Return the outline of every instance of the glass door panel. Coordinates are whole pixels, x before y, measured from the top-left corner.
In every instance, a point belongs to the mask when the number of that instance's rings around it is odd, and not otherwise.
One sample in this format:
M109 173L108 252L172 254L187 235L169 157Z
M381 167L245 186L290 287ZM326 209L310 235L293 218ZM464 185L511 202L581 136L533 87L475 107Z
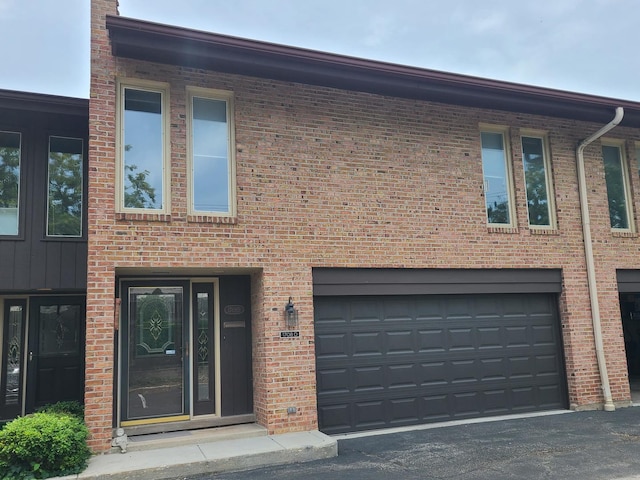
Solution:
M214 321L214 302L213 283L193 283L192 288L193 329L194 335L193 376L194 380L193 395L194 415L215 414L215 359L214 342L215 338Z
M0 403L0 419L11 419L21 414L22 410L24 363L24 351L26 300L6 300L4 316L2 367L2 397Z
M125 341L127 357L126 368L124 419L129 420L162 417L171 417L185 414L185 380L183 358L183 324L185 317L182 286L128 287L128 329Z
M52 296L50 297L33 297L30 301L29 342L26 409L28 413L41 406L62 401L83 401L84 385L84 326L85 298L72 296Z

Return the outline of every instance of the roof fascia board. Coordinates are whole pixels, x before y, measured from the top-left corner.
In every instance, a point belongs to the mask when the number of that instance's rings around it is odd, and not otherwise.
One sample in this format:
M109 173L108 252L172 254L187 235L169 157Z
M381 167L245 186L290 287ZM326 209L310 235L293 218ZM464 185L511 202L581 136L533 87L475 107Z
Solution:
M42 113L64 114L77 116L88 117L89 111L89 100L87 99L59 96L27 92L0 89L0 108L22 111L30 111Z
M209 33L122 17L108 16L107 21L114 55L134 59L210 70L363 92L467 106L520 112L599 122L608 121L615 106L623 106L627 112L623 125L640 126L640 103L486 79L351 57Z

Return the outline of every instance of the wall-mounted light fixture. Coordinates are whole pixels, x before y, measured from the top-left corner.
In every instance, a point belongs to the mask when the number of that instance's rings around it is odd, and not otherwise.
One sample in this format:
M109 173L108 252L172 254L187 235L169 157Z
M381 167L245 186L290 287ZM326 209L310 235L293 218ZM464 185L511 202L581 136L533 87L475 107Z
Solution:
M290 296L287 304L286 304L284 312L285 312L285 316L286 328L291 329L298 327L298 311L295 307Z

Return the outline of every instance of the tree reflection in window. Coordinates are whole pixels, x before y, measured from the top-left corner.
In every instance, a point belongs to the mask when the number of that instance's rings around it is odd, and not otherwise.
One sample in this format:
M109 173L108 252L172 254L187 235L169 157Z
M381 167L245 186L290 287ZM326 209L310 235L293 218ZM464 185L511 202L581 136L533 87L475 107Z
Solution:
M7 132L0 132L0 235L18 235L19 226L19 198L20 176L20 151L21 137L19 133Z
M162 209L164 205L163 191L164 163L162 93L158 91L151 91L129 88L124 88L123 141L123 193L124 207L140 209Z
M47 236L82 236L83 180L83 140L75 138L50 137L49 146Z
M509 189L507 173L506 155L504 145L503 133L493 132L482 132L481 135L485 200L486 204L487 220L488 224L511 224Z
M550 216L548 192L546 167L545 163L543 139L536 137L522 137L523 162L525 175L529 224L535 226L551 226Z
M627 203L627 197L625 181L625 177L621 155L620 148L616 146L609 146L605 145L602 148L609 209L611 228L616 229L629 229L629 219Z

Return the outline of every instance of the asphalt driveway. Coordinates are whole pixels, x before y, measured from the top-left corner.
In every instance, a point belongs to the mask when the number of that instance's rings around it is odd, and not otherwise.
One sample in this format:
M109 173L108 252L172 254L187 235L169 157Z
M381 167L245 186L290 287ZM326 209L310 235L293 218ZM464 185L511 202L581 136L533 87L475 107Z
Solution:
M242 480L246 479L301 480L347 479L351 480L400 479L453 479L457 480L486 479L563 479L570 480L640 478L640 407L630 407L611 412L591 411L443 427L389 434L339 440L339 454L337 458L302 464L266 468L244 472L194 477L190 479Z

